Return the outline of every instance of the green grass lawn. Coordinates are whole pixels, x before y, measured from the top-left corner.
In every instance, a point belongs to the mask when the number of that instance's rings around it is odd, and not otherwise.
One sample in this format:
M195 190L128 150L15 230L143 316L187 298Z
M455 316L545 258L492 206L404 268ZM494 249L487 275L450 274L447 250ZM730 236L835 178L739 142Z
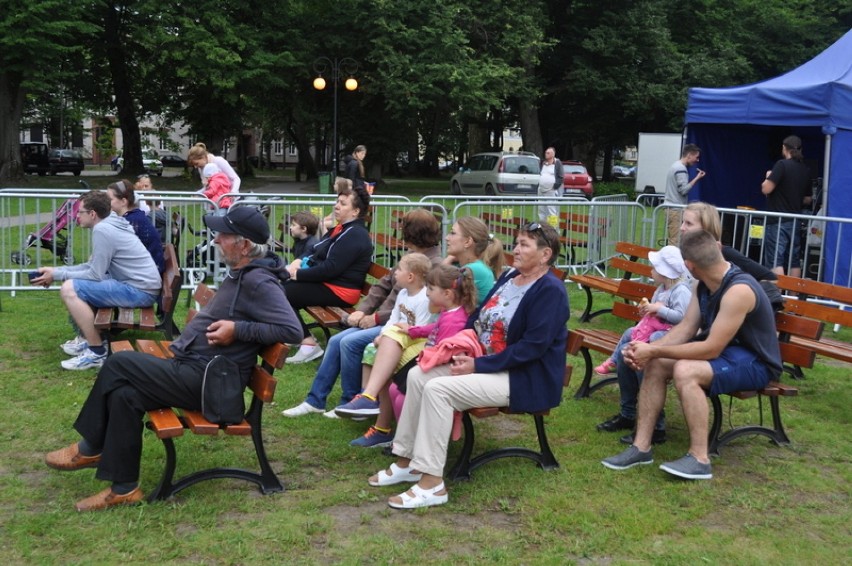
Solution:
M479 468L471 481L450 485L450 502L443 507L411 512L393 511L385 501L402 487L370 488L366 478L391 462L380 451L350 448L347 442L363 433L367 425L314 415L290 420L279 411L303 401L318 363L281 369L275 405L267 407L264 426L269 456L288 491L264 497L250 484L233 480L206 481L183 492L173 501L78 515L72 504L106 487L90 470L62 474L43 465L43 454L78 439L71 426L95 376L94 371L64 372L58 364L64 358L58 344L71 337L66 314L55 291L1 294L0 393L6 401L0 424L3 457L0 461L0 559L9 564L50 564L179 563L208 564L427 563L586 564L839 564L847 562L850 545L850 490L852 450L848 386L849 366L821 360L799 385L800 396L782 399L782 411L793 446L777 448L762 437L743 438L726 447L714 462L714 480L696 483L675 480L651 465L618 473L603 468L598 460L622 450L616 435L596 432L594 425L617 411L617 389L607 388L580 402L573 399L582 362L575 357L575 382L566 391L562 405L546 419L553 449L562 467L545 473L526 460L507 459ZM186 435L176 440L180 472L211 465L250 466L253 453L248 439ZM477 422L478 446L535 445L531 418L502 416ZM656 449L656 462L677 458L685 452L688 438L676 398L667 402L670 441ZM162 444L146 430L141 479L143 490L153 489L165 461ZM731 420L738 424L755 417L756 400L734 402ZM584 303L580 294L572 287L572 327ZM614 318L602 315L593 324L616 329ZM185 300L180 302L177 320L184 320ZM450 460L458 453L458 443L451 443Z

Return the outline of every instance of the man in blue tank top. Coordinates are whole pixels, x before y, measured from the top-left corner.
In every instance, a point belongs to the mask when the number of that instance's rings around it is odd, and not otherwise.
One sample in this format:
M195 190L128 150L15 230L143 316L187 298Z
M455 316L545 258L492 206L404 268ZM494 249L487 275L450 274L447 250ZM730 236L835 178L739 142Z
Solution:
M637 428L633 445L618 455L602 460L603 466L618 470L654 463L651 448L652 432L658 415L664 406L668 382L673 381L679 396L690 435L690 450L682 459L660 465L665 472L687 479L709 479L713 477L708 455L709 411L706 396L741 390L759 389L780 375L782 367L773 310L768 298L756 280L724 260L714 237L705 231L685 233L680 241L684 263L697 281L684 319L663 338L653 343L631 342L624 350L624 359L632 367L645 372L639 396Z

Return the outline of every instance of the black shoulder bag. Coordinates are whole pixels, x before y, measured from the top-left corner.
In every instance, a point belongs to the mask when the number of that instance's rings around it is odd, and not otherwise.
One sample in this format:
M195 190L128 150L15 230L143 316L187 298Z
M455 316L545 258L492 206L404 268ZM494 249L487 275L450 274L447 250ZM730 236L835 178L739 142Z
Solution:
M244 417L245 407L243 394L244 388L241 379L238 365L224 356L218 354L206 365L202 386L202 415L212 423L225 425L241 423Z

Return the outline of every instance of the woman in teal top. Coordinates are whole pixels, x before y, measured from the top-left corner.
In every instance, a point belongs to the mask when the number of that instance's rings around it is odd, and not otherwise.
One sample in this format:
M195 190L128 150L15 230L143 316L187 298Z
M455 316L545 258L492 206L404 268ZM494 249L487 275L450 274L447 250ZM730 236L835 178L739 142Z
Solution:
M497 277L502 273L503 265L503 254L502 243L497 239L490 236L487 226L483 221L475 217L467 216L458 219L453 225L446 238L448 255L444 262L470 268L478 294L478 304L482 301L491 289Z

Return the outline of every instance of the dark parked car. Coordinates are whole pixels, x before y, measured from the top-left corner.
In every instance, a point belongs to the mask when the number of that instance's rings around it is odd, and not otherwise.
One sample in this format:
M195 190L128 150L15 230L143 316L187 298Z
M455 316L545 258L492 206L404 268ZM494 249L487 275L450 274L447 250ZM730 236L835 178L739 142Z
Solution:
M187 166L187 162L185 158L176 153L163 151L159 151L158 155L163 167L176 167L185 169Z
M21 160L23 171L29 174L36 173L43 177L49 170L49 162L48 158L49 152L48 144L41 142L21 142L20 147Z
M592 179L583 163L576 161L562 161L564 170L563 191L563 196L583 196L590 200L593 195L593 183Z
M48 160L49 162L49 169L51 176L61 172L72 172L75 176L79 176L84 168L84 162L82 154L78 150L62 149L55 149L50 151Z

